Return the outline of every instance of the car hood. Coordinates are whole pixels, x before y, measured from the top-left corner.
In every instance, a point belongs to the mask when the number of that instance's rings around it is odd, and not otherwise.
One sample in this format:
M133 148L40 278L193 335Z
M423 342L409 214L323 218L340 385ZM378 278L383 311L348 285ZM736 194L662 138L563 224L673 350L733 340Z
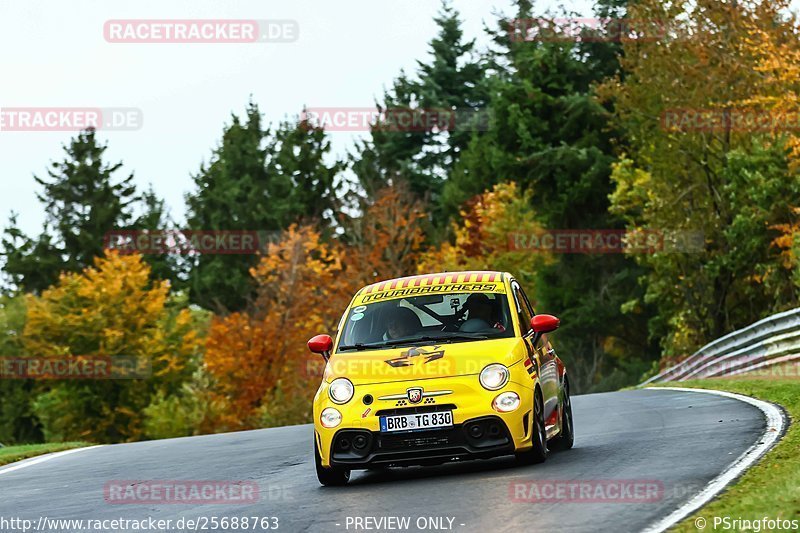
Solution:
M387 349L336 353L331 358L326 367L323 379L328 382L339 377L346 377L356 385L479 374L486 365L493 363L499 363L509 366L519 361L523 352L519 348L523 341L518 338L508 338L464 342L444 343L436 345L407 346Z

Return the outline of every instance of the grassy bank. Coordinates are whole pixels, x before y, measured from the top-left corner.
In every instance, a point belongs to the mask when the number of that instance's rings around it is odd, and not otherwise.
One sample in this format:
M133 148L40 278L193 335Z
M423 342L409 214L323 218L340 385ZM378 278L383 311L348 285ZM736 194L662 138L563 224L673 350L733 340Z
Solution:
M63 443L53 443L10 446L0 448L0 466L32 457L49 453L88 446L91 444L84 442L67 442Z

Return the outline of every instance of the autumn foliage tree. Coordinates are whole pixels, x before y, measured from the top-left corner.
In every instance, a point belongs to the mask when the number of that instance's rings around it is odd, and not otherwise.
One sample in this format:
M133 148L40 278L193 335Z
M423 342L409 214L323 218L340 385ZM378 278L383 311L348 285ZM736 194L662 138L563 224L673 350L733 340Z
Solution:
M346 246L347 252L345 260L348 266L349 275L354 276L363 285L384 279L390 279L414 273L425 239L423 228L427 217L425 204L412 193L407 185L400 183L392 187L386 187L376 192L374 200L367 204L363 216L348 219L342 241Z
M537 222L532 207L532 191L521 192L515 182L506 182L495 185L492 189L470 199L461 208L459 221L453 224L454 239L430 250L423 254L418 267L419 272L450 270L495 270L512 272L535 294L534 286L537 267L549 261L552 257L540 250L535 251L515 248L512 241L514 235L530 236L541 232L543 227Z
M252 271L258 288L258 294L253 310L216 318L211 326L206 347L206 366L218 384L217 393L225 398L229 406L223 425L232 428L258 427L265 410L270 408L269 397L276 394L295 394L303 398L307 408L318 381L302 374L301 365L307 354L306 341L315 334L334 331L340 314L352 295L353 280L345 274L342 247L336 243L323 242L320 233L313 228L291 226L281 241L270 245L266 254Z
M789 152L793 170L797 170L800 159L800 120L797 115L800 104L800 31L800 24L796 14L790 10L790 3L786 0L777 0L769 2L762 2L757 5L762 17L743 17L742 22L745 32L744 47L754 60L752 70L759 79L758 85L754 85L752 93L739 101L737 105L760 111L763 118L760 122L762 131L771 134L778 143L784 143ZM762 20L772 19L772 24L764 24Z
M629 40L623 43L622 74L605 83L600 93L615 105L616 124L626 135L623 152L611 175L616 187L611 196L611 212L622 217L631 229L661 232L696 232L703 235L702 247L694 252L639 254L636 260L647 269L645 296L629 306L654 305L658 312L650 322L650 332L669 356L687 355L701 345L771 313L798 303L787 276L776 267L780 261L777 250L769 245L776 235L769 227L791 220L790 206L800 198L800 182L787 161L785 143L772 131L740 120L744 111L768 109L777 92L776 85L790 81L779 72L784 61L777 54L783 47L796 48L796 34L782 9L787 3L770 1L718 2L709 0L669 2L645 0L629 5L629 17L635 20L664 21L666 30L661 38Z
M740 105L759 110L762 117L763 131L768 134L767 142L787 150L789 173L788 180L794 182L799 181L800 159L800 81L800 24L796 14L789 10L790 3L785 0L779 0L772 3L771 7L775 22L770 26L760 25L749 19L743 20L748 34L745 43L755 59L754 71L760 76L760 82L752 96L741 101ZM791 288L795 290L800 286L800 264L797 259L800 248L800 199L796 198L783 203L783 216L779 223L771 225L770 229L778 232L771 245L780 251L780 266L762 274L760 279L775 286L779 284L782 277L788 275L793 281ZM777 299L785 302L788 298L782 294Z
M772 226L771 229L775 230L779 232L778 236L771 242L772 246L780 251L781 267L791 275L795 288L800 290L800 208L797 207L792 210L795 216L794 220L790 222Z
M132 356L136 362L135 375L145 375L147 379L71 379L42 382L34 406L47 440L86 440L96 442L116 442L137 440L143 437L144 410L157 393L175 391L189 378L196 367L201 343L200 330L191 313L170 301L168 282L150 280L150 267L137 255L120 255L110 251L105 257L96 259L94 265L79 273L62 274L58 283L38 296L28 296L27 318L21 340L27 355L42 358L73 360L77 358L110 357L112 361L111 377L124 376L113 368L114 356Z

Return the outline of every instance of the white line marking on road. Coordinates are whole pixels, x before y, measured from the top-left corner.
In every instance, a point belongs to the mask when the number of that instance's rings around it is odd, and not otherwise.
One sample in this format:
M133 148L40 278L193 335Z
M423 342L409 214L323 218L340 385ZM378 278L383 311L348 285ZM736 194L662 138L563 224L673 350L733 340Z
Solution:
M6 467L0 469L0 475L15 471L48 461L62 456L84 451L87 450L102 447L105 445L96 445L92 446L72 449L59 452L56 452L37 457L32 458L13 463Z
M647 387L647 390L670 390L674 391L707 393L730 398L745 402L758 408L765 414L767 425L764 433L757 442L737 458L728 468L707 484L704 489L669 515L644 529L644 533L659 533L665 531L703 506L720 493L723 489L772 448L782 435L786 424L784 413L779 407L771 403L738 394L717 390L674 387Z

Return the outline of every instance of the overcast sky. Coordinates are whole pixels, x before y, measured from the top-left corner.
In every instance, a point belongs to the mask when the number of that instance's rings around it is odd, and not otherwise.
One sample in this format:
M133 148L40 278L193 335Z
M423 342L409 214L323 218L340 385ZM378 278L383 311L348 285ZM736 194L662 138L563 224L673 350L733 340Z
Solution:
M241 114L251 94L269 122L298 114L305 107L369 107L402 68L413 72L416 60L426 58L427 44L437 31L433 19L440 6L439 0L240 0L224 2L217 0L60 1L4 0L0 5L0 65L3 82L0 86L0 107L40 107L139 108L143 116L143 127L134 131L104 131L98 136L109 143L108 161L123 161L125 171L135 173L136 183L144 189L150 182L171 208L174 218L183 220L183 195L191 189L190 177L211 154L231 113ZM241 19L297 21L300 38L290 43L216 44L167 44L111 43L104 40L104 22L114 19ZM38 190L31 175L44 176L49 161L63 159L61 146L74 135L66 132L1 132L0 137L0 225L4 227L11 211L19 212L21 228L30 234L39 234L44 217L35 195ZM511 0L455 0L454 5L461 13L466 34L484 44L483 23L494 24L496 12L513 13ZM343 155L361 133L333 132L334 151ZM589 15L591 3L583 1L569 7ZM548 2L539 4L541 12L556 2Z

